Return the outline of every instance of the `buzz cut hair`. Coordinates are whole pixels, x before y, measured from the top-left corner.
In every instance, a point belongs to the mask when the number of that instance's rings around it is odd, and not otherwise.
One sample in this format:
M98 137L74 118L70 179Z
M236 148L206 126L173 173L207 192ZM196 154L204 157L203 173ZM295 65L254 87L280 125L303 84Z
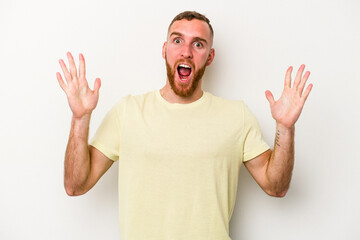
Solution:
M170 28L175 21L179 21L180 20L185 19L189 21L193 20L194 19L198 19L198 20L206 22L210 29L211 35L212 38L214 35L213 29L210 23L210 21L206 16L195 11L185 11L174 17L174 18L170 24L168 28L168 32L170 29Z

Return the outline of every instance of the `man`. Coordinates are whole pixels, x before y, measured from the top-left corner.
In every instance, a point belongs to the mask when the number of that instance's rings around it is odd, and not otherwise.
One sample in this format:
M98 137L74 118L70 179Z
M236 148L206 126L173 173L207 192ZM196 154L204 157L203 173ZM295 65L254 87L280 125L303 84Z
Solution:
M220 240L230 239L228 226L235 202L239 170L243 162L260 187L270 196L284 197L289 187L294 161L294 125L312 88L311 84L303 91L310 73L306 72L303 77L304 64L298 71L292 86L291 81L292 66L286 71L285 86L281 98L276 102L270 91L266 92L272 115L276 122L276 133L274 150L270 150L264 141L256 120L242 101L231 101L216 97L202 90L202 77L206 67L212 63L216 52L212 48L213 30L207 17L195 12L183 12L174 18L168 29L167 41L164 43L162 55L166 62L167 74L167 81L162 89L137 96L126 96L109 111L95 135L90 145L88 145L88 131L91 114L97 104L101 79L96 79L93 90L89 89L85 76L85 59L80 53L79 76L72 56L68 52L69 72L63 60L59 60L66 80L66 85L59 72L57 78L61 87L65 92L73 114L70 135L65 158L65 186L67 194L73 196L86 193L110 167L114 161L119 160L119 206L121 239L131 240L136 239L176 240L193 239Z

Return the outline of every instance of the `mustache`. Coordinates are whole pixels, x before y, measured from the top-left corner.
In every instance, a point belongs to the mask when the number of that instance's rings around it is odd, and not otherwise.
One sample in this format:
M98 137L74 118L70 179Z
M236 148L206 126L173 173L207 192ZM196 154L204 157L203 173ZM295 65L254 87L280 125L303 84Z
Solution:
M181 63L186 64L191 66L192 71L196 70L195 69L195 65L191 60L181 59L179 60L178 60L174 63L173 68L175 72L177 70L177 66Z
M193 72L195 69L195 65L191 60L187 59L180 59L176 61L172 67L173 67L175 73L176 69L177 71L176 66L177 66L181 63L184 63L190 65ZM168 65L168 63L167 54L165 54L165 60Z

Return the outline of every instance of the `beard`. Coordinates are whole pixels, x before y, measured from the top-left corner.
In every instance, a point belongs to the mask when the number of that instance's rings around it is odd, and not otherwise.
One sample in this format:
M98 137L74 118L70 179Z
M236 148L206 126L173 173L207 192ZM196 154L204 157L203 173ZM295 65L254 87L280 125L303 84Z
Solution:
M195 71L188 84L175 83L175 76L177 72L176 66L177 66L180 61L177 61L174 65L173 70L167 60L167 57L165 57L166 62L167 76L171 87L175 94L181 97L188 97L192 95L197 88L200 81L201 80L206 68L206 64L202 67L199 70ZM185 62L190 65L191 65L192 69L193 72L195 68L195 67L193 63L188 61Z

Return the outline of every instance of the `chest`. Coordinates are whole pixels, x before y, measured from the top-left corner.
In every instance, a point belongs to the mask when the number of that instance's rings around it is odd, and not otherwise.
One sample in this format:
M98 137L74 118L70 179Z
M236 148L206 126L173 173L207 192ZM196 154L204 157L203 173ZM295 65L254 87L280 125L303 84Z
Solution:
M241 122L230 117L225 117L218 114L193 112L159 112L162 114L157 114L151 111L139 111L131 113L135 116L130 116L123 127L120 138L120 152L138 159L162 159L165 161L171 161L171 159L222 159L241 154Z

